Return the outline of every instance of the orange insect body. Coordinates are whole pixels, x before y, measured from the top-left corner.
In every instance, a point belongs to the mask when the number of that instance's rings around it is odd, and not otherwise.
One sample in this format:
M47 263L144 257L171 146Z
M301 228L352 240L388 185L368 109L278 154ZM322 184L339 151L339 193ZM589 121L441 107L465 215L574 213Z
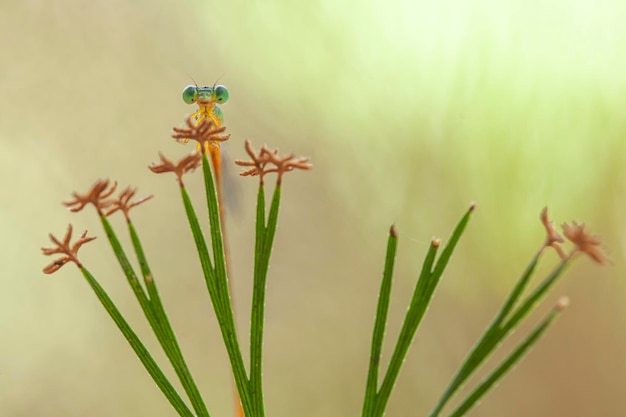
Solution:
M189 104L198 104L198 109L192 115L198 124L202 119L209 119L213 121L217 127L223 126L223 113L217 104L223 104L228 100L229 96L227 88L222 85L199 87L196 85L189 85L184 88L182 95L184 101ZM221 184L221 163L220 142L209 142L207 144L208 150L218 186L218 188ZM187 143L190 139L186 139L182 142Z

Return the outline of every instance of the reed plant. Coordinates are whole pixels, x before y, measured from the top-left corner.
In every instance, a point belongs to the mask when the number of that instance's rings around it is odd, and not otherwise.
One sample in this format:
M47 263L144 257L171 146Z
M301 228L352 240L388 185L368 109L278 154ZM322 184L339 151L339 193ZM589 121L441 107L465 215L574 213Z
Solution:
M160 162L149 167L153 173L173 173L177 178L181 201L197 251L204 281L230 362L234 382L241 407L238 413L247 417L264 417L263 350L266 282L279 217L284 175L295 170L310 170L312 166L307 158L297 158L292 154L281 156L278 150L263 146L256 151L248 140L244 148L251 159L235 162L244 168L242 175L258 178L253 272L249 346L242 346L235 320L229 282L228 260L222 223L224 214L215 173L207 156L209 147L229 139L224 126L218 126L209 118L198 121L190 119L184 129L175 128L174 138L190 138L198 143L197 149L175 162L160 154ZM79 260L78 251L84 244L96 239L83 232L77 240L72 239L73 230L70 223L62 240L51 234L52 248L43 248L44 255L58 255L43 271L49 275L69 263L75 264L148 373L180 417L210 417L210 413L186 360L161 298L156 279L143 248L142 241L130 215L131 209L149 200L151 196L136 199L136 190L129 186L115 195L117 183L100 179L85 193L73 193L71 200L65 203L72 212L79 212L89 205L95 208L106 237L130 287L184 392L179 392L100 283L96 276ZM485 362L508 336L524 321L579 254L584 253L601 265L609 262L599 239L587 231L584 224L573 223L562 225L562 234L557 231L544 208L539 217L547 235L486 329L469 353L429 413L429 417L439 417L462 386ZM364 386L362 417L382 417L411 345L445 271L475 209L472 203L465 211L447 240L432 239L422 263L421 271L415 279L415 287L399 333L390 351L391 355L385 367L381 360L387 322L399 236L395 225L389 230L371 340L371 348L366 381L353 381ZM554 306L492 370L445 415L452 417L463 416L516 364L541 337L569 302L561 297ZM190 192L183 179L195 170L202 171L207 206L200 210L192 203ZM532 289L529 284L547 250L556 250L560 259L549 273ZM132 248L124 248L108 217L120 212L125 218ZM276 180L268 202L265 182L269 177ZM140 268L133 267L131 252ZM248 350L248 364L244 359L244 348ZM202 232L207 222L209 233ZM566 238L571 244L566 249Z

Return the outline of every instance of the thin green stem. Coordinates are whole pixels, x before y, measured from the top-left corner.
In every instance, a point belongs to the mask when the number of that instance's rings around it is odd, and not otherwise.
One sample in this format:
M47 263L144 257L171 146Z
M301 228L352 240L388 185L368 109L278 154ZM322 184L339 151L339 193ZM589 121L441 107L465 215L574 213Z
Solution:
M222 232L219 205L217 191L209 162L206 153L203 153L202 163L207 201L208 216L209 220L211 241L213 252L213 257L215 268L215 275L218 292L225 308L229 306L231 310L230 314L232 315L232 306L230 306L230 296L228 288L228 279L226 271L226 265L224 244Z
M220 311L222 309L217 292L215 273L209 254L207 244L192 203L188 193L185 187L181 187L181 195L183 203L197 250L203 274L210 298L213 303L214 309ZM217 314L219 320L222 314Z
M153 314L148 297L140 283L138 278L117 236L107 218L105 215L101 214L99 217L108 239L115 255L141 307L148 320L151 320Z
M213 255L213 259L215 264L214 277L216 292L215 296L211 295L211 298L231 365L236 386L240 396L245 415L249 417L255 416L255 407L250 392L250 386L239 344L232 305L230 297L222 232L220 221L220 213L217 193L210 165L206 153L202 155L202 165L204 178Z
M169 401L180 417L194 417L194 415L190 410L163 373L148 351L119 311L108 295L89 271L84 267L80 269L83 275L110 316L116 324L138 357L161 391Z
M154 313L154 319L150 323L159 341L175 371L185 391L190 399L196 413L199 417L210 417L209 413L203 399L187 365L168 317L160 298L156 283L152 274L139 237L133 224L129 220L128 227L130 236L137 258L139 262Z
M457 244L465 229L474 210L475 206L476 205L472 204L455 228L446 246L439 257L432 272L431 280L429 280L431 287L436 287L455 249ZM428 293L432 294L435 289L429 289Z
M540 250L533 258L517 282L501 309L460 367L431 412L429 417L436 417L454 394L488 356L502 339L503 335L500 331L500 326L505 317L508 315L530 280L542 253Z
M543 252L539 251L535 256L518 281L501 310L468 356L428 417L437 417L442 409L452 396L473 373L478 367L493 351L517 326L522 319L529 314L533 307L557 280L569 263L570 257L562 261L526 299L515 311L513 308L530 279Z
M275 234L277 228L278 214L279 209L280 205L281 189L281 185L277 184L274 191L267 222L266 231L266 235L264 243L264 251L263 251L265 258L263 261L264 268L267 269L269 264L269 259L271 255L272 248Z
M371 351L362 416L367 417L371 416L374 408L377 395L379 369L388 311L392 284L392 280L398 241L398 237L393 226L390 228L387 246L386 257L382 280L379 292L378 302L372 338Z
M186 392L189 397L198 416L203 417L210 417L208 411L196 386L187 368L164 310L160 302L144 253L132 224L128 223L131 239L138 258L146 286L150 293L151 300L146 294L138 279L136 274L116 234L106 216L100 215L101 222L117 259L122 268L133 291L153 331L181 381Z
M281 186L277 185L274 191L266 226L265 222L265 201L264 186L260 185L258 194L257 203L256 233L254 279L252 300L250 337L250 386L258 416L264 417L264 399L262 379L262 354L264 327L265 296L267 276L273 243L276 230L280 204Z
M438 245L432 242L426 255L421 270L412 298L409 308L405 316L401 330L384 377L380 387L372 413L372 417L379 417L383 415L393 388L412 342L414 336L426 310L431 297L424 296L422 292L426 290L427 286L419 284L428 280L432 266L433 266L438 248Z
M449 417L460 417L466 413L492 386L509 371L514 364L517 363L530 347L534 345L552 323L561 310L555 307L549 314L533 331L525 340L521 342L515 350L476 388L469 395L452 413Z
M516 327L520 320L524 318L531 311L534 306L547 292L570 264L571 256L570 256L560 262L557 266L542 282L526 299L515 312L511 313L510 319L501 325L501 333L508 334Z
M264 252L266 237L265 214L265 196L264 187L261 183L259 187L257 199L256 222L255 253L253 285L250 330L250 383L251 393L256 409L260 415L264 415L264 409L262 387L262 351L264 320L264 310L265 288L267 269L263 268L265 256Z
M473 204L456 226L447 244L443 250L436 263L434 262L439 242L433 241L426 256L422 269L415 288L414 293L388 367L385 377L382 382L373 416L378 417L382 416L394 385L414 336L426 312L436 288L454 250L468 223L474 208Z

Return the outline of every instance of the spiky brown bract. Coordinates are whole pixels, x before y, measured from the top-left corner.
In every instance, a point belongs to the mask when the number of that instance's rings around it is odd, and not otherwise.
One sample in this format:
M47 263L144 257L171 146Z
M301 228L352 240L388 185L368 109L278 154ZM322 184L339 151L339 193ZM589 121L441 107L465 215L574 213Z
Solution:
M604 250L600 237L589 233L586 229L585 224L580 224L574 221L570 224L565 223L562 225L564 236L576 246L575 251L587 254L589 256L598 264L605 265L610 263L608 256Z
M563 250L559 244L564 242L563 238L556 230L554 226L554 221L549 220L548 213L548 208L544 207L541 212L540 219L546 231L546 239L543 246L541 250L550 247L554 248L558 254L560 258L564 260L567 257Z
M295 154L290 154L281 158L278 154L278 149L272 150L265 145L261 146L260 150L257 152L253 149L249 140L246 140L245 145L246 150L252 161L235 160L236 165L250 168L241 172L240 175L245 176L259 176L261 184L263 184L265 174L274 172L278 173L277 185L281 185L283 173L297 169L308 170L312 169L313 165L309 163L310 158L305 157L295 158ZM268 168L268 164L274 165Z
M100 215L102 214L102 210L110 206L113 200L106 200L115 190L117 186L117 182L113 182L109 189L110 180L106 179L98 179L86 194L80 194L76 192L72 193L74 200L62 203L68 207L70 211L75 212L81 211L87 204L93 204Z
M112 214L119 210L123 212L127 222L130 222L129 213L130 209L152 198L154 195L149 195L138 200L132 201L131 200L137 192L137 188L132 188L129 186L119 193L117 200L112 200L110 207L104 215L108 216Z
M186 119L187 128L183 128L173 127L174 134L171 136L179 142L182 140L186 141L190 139L195 140L198 144L197 150L198 149L205 153L211 145L215 146L229 139L230 134L221 135L227 128L224 126L218 127L213 120L206 118L196 122L194 118L191 116Z
M193 171L200 166L202 158L199 152L194 151L182 158L176 163L173 162L160 153L159 154L161 160L161 164L152 163L149 168L152 172L157 173L173 172L177 177L180 186L184 188L184 184L182 180L183 175L191 171Z
M51 248L41 248L44 255L48 256L56 254L62 254L63 256L55 260L44 268L43 271L46 274L50 274L57 271L64 265L69 262L74 262L79 268L83 268L77 257L78 249L84 244L97 238L95 237L87 237L87 231L85 230L78 240L74 244L70 244L73 229L70 223L62 242L53 235L49 233L50 240L54 243L55 247Z
M544 244L540 250L541 251L548 247L553 247L564 262L568 260L578 253L584 253L591 257L598 264L605 265L610 263L609 257L604 250L602 242L599 236L593 235L586 231L585 224L580 224L574 221L570 224L566 223L562 224L563 235L575 246L573 250L566 254L560 245L566 241L561 234L557 232L552 221L549 220L547 207L545 207L540 214L540 219L546 230L546 239Z

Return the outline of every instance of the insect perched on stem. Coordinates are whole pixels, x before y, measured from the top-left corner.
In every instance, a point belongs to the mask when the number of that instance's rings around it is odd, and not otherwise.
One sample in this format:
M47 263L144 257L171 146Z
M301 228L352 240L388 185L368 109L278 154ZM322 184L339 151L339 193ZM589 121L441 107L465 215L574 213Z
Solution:
M188 104L197 104L198 108L191 116L195 119L197 123L204 119L210 119L220 128L223 124L223 114L221 110L217 105L225 103L229 97L229 93L226 87L222 85L199 87L196 85L188 85L183 89L182 96L184 101ZM213 168L218 186L221 186L221 173L222 175L221 163L220 142L209 142L207 145ZM180 142L187 143L190 139L185 139Z
M218 85L199 87L196 85L188 85L183 90L182 96L184 101L188 104L198 104L198 109L190 116L195 118L196 124L207 118L214 122L217 128L223 126L223 114L221 110L217 105L225 103L229 97L229 93L226 87L222 85ZM220 212L222 232L225 239L224 221L224 210L222 192L222 162L219 141L205 143L211 159L214 173ZM236 416L240 417L244 417L244 414L240 398L235 389ZM227 244L224 247L226 262L226 270L230 272L230 258ZM190 139L183 139L182 142L187 143Z

